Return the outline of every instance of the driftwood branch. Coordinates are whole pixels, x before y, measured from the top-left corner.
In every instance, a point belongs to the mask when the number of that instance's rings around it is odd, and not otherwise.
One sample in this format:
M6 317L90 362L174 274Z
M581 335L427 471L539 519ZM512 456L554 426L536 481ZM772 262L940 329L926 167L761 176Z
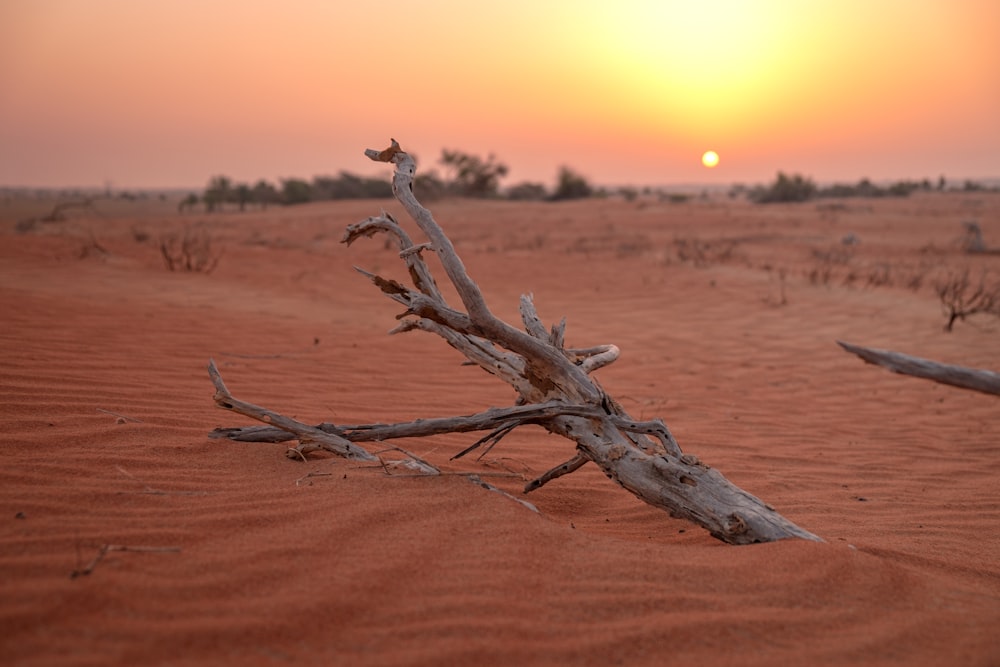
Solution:
M928 379L936 382L1000 396L1000 373L981 369L975 369L941 363L892 351L858 346L839 341L836 342L847 351L857 355L866 362L881 366L897 373Z
M307 451L298 450L297 454L302 455L316 449L323 449L346 458L373 461L378 459L368 451L336 435L302 423L266 409L233 397L224 383L214 360L210 360L208 370L216 390L213 401L220 407L274 426L294 435L306 447Z
M405 308L391 334L418 330L437 334L472 363L509 384L517 394L515 405L464 416L448 417L393 424L340 425L332 424L307 425L231 397L214 363L208 368L216 389L217 405L264 422L267 426L215 430L211 436L250 441L274 441L297 439L303 444L289 452L301 458L316 448L355 458L376 457L356 443L457 432L487 431L487 435L452 458L456 458L485 445L486 452L519 425L534 424L576 443L572 458L528 483L526 493L594 461L608 477L651 505L699 524L723 542L741 544L796 538L819 541L818 537L787 520L766 503L730 483L722 474L682 450L662 420L635 421L590 374L618 359L620 350L611 344L579 348L566 348L566 320L546 328L530 296L521 297L521 330L495 317L443 229L413 195L414 161L393 139L389 149L365 151L370 159L394 164L393 192L428 241L415 243L394 218L384 213L348 227L343 239L347 243L385 233L396 241L400 258L408 268L412 287L359 269L383 294ZM423 257L425 252L434 252L461 301L460 308L446 303Z

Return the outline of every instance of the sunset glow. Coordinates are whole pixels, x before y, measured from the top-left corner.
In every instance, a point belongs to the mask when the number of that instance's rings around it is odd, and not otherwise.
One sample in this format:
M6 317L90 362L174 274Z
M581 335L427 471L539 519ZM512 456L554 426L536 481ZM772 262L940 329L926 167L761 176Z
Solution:
M716 167L719 163L720 158L718 154L714 151L706 151L702 156L701 160L703 165L708 168L712 168Z
M360 155L365 147L382 147L392 135L431 167L444 147L498 157L512 168L507 181L553 181L558 165L567 164L602 184L769 180L779 168L820 179L1000 177L1000 48L1000 5L993 0L874 1L846 0L791 3L768 0L700 3L642 1L541 3L509 0L501 5L429 0L410 12L389 3L348 3L325 0L175 2L11 0L0 5L0 185L200 186L216 172L245 180L353 172L377 173ZM727 147L726 169L709 171L689 160L708 144Z

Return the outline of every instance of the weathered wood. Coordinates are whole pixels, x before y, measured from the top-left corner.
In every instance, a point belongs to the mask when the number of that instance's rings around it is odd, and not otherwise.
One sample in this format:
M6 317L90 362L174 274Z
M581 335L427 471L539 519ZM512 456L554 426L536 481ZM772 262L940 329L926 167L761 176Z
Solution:
M954 365L945 364L888 350L858 346L840 341L836 342L847 351L857 355L866 362L881 366L897 373L928 379L936 382L1000 396L1000 373L982 369L975 369Z
M383 294L406 307L393 333L420 330L438 334L473 363L510 384L519 395L513 408L495 408L479 414L391 424L309 426L234 400L211 365L217 404L269 423L273 428L220 429L212 435L237 439L277 438L274 427L333 451L368 452L350 443L466 431L491 431L456 457L486 444L487 450L520 424L536 424L577 444L572 458L527 484L526 493L580 468L589 460L597 464L607 476L649 504L705 527L712 535L728 543L743 544L793 538L821 541L817 536L793 524L761 500L732 484L720 473L683 452L662 420L634 421L617 401L607 395L590 373L617 360L620 350L611 344L582 348L565 348L565 319L550 329L544 325L530 296L521 297L520 310L524 332L493 315L444 231L413 195L414 161L393 139L389 149L365 151L372 160L394 163L393 193L430 242L416 245L394 219L385 214L348 227L344 243L385 232L396 239L402 260L407 264L413 288L359 269ZM422 256L427 251L435 252L462 302L465 313L446 304Z
M591 406L568 404L555 400L540 404L514 406L507 408L495 408L471 415L427 419L391 424L336 425L325 423L309 427L351 442L383 441L398 438L424 437L446 433L483 431L502 427L510 423L519 424L540 423L560 415L600 416L599 410ZM222 437L237 441L256 442L282 442L295 439L295 433L275 425L215 429L209 437L218 438ZM227 402L236 400L227 394Z
M315 448L321 448L346 458L377 462L377 457L362 448L339 436L302 423L256 405L234 398L228 390L214 361L210 360L208 368L209 374L216 389L214 400L218 406L277 427L292 434L305 445L315 445Z

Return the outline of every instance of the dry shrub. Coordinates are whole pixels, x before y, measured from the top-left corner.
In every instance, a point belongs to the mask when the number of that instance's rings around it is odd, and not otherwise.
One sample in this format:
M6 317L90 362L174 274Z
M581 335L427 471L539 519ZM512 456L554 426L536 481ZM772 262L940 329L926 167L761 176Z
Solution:
M1000 281L988 280L985 272L981 274L977 283L970 278L970 270L967 268L958 273L949 273L948 276L935 282L935 289L939 297L944 315L948 319L943 329L950 332L956 320L975 314L990 314L1000 317Z
M697 267L704 267L712 264L723 263L733 260L735 251L739 244L737 241L727 239L705 240L697 238L688 238L675 238L673 242L674 252L677 259L682 262L691 262Z
M175 234L160 237L160 248L166 267L171 271L177 271L196 272L209 274L213 272L217 266L222 254L213 250L210 233L203 227L186 227L181 235Z

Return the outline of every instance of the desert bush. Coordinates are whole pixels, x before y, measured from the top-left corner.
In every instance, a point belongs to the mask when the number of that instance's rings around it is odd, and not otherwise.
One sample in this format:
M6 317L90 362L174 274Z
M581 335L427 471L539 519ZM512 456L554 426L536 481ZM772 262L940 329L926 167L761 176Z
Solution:
M213 250L210 233L203 227L193 228L189 226L180 234L164 235L160 240L160 250L166 266L171 271L197 272L209 274L213 272L217 266L222 254Z
M362 177L342 170L338 177L318 176L313 178L311 196L313 200L329 200L375 198L387 198L392 196L391 184L384 179Z
M1000 281L988 279L985 273L981 274L978 282L971 280L970 269L966 268L960 272L951 273L935 282L935 290L939 297L943 313L946 318L945 331L951 332L955 321L976 314L989 314L1000 317Z
M630 186L624 186L617 188L617 194L621 196L626 202L634 202L639 197L640 193L637 188Z
M183 214L186 210L191 210L198 204L200 200L197 194L190 193L178 203L178 213Z
M290 178L282 180L280 195L280 202L285 205L292 205L308 203L313 200L313 189L311 184L303 179L295 178Z
M684 237L675 237L672 242L676 258L682 262L689 262L698 267L702 267L717 263L723 263L731 260L734 256L735 250L739 245L737 241L725 239L705 240L694 237L690 238Z
M150 235L148 231L137 226L133 225L130 229L131 234L134 241L139 244L144 244L150 240Z
M775 181L769 186L758 186L752 189L749 194L750 200L759 203L803 202L813 198L817 192L817 187L813 181L798 174L789 176L779 171Z
M508 173L508 166L499 162L492 153L484 160L479 157L458 151L444 149L439 161L452 176L448 183L449 189L455 194L472 197L480 197L484 198L496 196L499 188L499 180Z
M890 264L883 262L879 262L870 267L865 286L871 287L892 286L892 270Z
M585 178L567 166L561 166L559 170L555 189L549 199L555 201L584 198L590 197L593 192L593 188Z
M423 200L436 200L445 196L448 191L448 186L438 175L433 169L424 173L418 174L413 181L414 192Z
M925 179L921 182L904 180L891 184L884 188L874 184L868 178L863 178L856 184L835 184L818 190L815 196L836 198L841 197L905 197L918 190L931 190L930 180Z
M825 263L835 265L845 265L849 264L853 257L854 253L853 244L849 243L842 243L826 248L812 248L810 252L813 258L821 263Z
M964 234L960 242L961 249L968 253L985 253L987 249L980 225L975 221L963 221Z
M542 183L523 182L509 188L506 192L507 199L518 201L543 201L549 196L546 188Z
M277 188L266 180L262 179L256 182L252 189L252 194L254 202L258 204L262 209L266 209L268 205L278 203L280 199Z
M222 175L212 176L202 196L202 200L205 205L206 212L213 212L217 208L221 208L223 204L232 200L232 181L227 177Z

